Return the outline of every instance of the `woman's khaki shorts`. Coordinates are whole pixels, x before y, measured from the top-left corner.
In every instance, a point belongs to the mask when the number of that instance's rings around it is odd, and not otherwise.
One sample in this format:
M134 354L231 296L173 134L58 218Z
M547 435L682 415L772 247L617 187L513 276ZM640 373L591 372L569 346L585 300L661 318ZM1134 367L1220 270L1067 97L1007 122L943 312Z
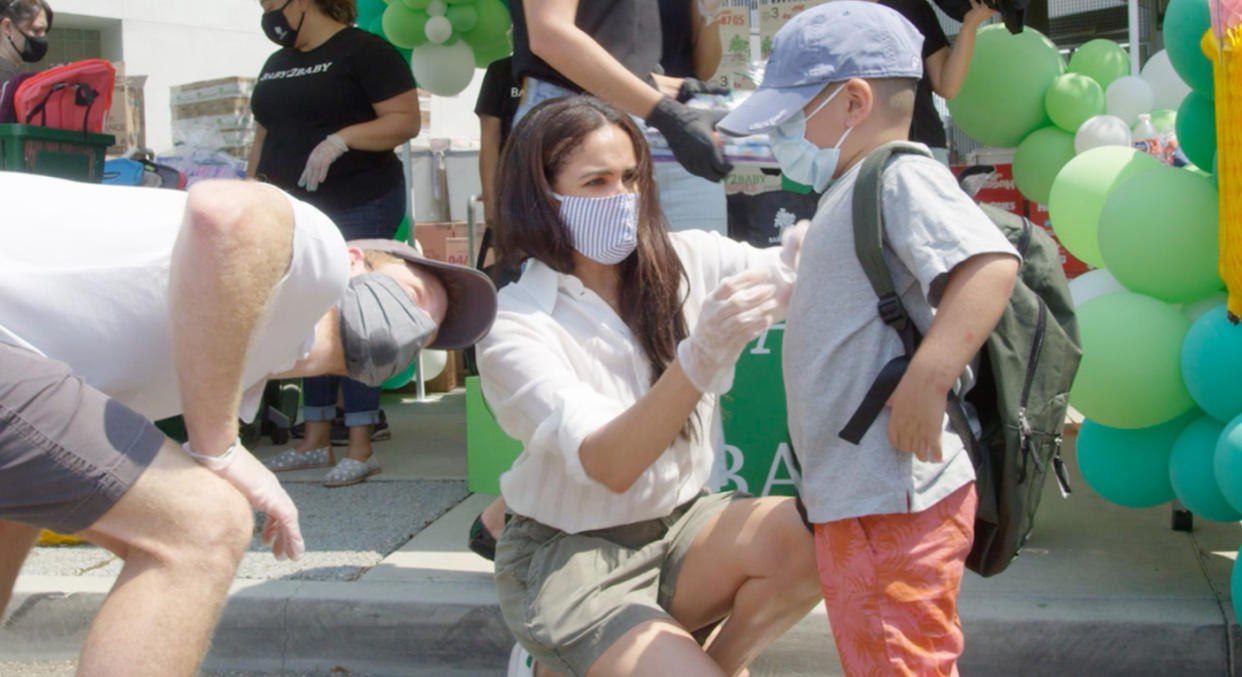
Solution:
M709 519L733 501L746 497L733 492L710 494L704 492L666 517L594 531L570 534L522 516L513 516L499 539L495 562L495 577L502 615L513 634L537 661L553 671L570 676L583 676L599 656L632 628L653 619L668 619L679 570L696 535Z

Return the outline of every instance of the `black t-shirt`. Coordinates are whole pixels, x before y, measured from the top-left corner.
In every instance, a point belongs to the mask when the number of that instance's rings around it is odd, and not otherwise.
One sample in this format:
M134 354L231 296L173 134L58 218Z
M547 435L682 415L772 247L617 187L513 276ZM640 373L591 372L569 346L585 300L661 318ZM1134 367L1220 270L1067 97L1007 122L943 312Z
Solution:
M878 0L879 4L892 8L901 14L915 26L924 37L922 55L925 63L927 58L941 49L949 46L947 38L931 5L925 0ZM934 106L930 77L925 73L918 85L910 134L910 140L924 143L933 148L947 148L947 139L942 121Z
M484 115L499 118L501 125L501 144L502 147L509 134L514 116L520 104L522 91L519 83L514 80L512 69L512 57L493 62L487 69L481 85L474 112L478 115Z
M314 193L296 187L310 152L329 135L346 127L377 119L372 105L416 88L411 71L397 50L379 36L348 26L308 53L287 47L274 53L264 65L252 95L251 105L256 121L267 130L256 174L261 178L328 212L349 208L379 197L404 183L402 166L393 151L348 151L331 165L326 179Z
M659 63L662 46L658 0L579 0L574 24L589 35L628 70L649 83L654 84L651 74ZM518 81L528 76L563 86L574 91L583 91L582 87L572 82L530 51L528 34L522 0L510 0L510 11L513 22L513 72Z
M662 53L660 61L664 74L673 77L691 77L695 76L693 64L693 27L691 11L692 0L659 0L660 17L662 36Z

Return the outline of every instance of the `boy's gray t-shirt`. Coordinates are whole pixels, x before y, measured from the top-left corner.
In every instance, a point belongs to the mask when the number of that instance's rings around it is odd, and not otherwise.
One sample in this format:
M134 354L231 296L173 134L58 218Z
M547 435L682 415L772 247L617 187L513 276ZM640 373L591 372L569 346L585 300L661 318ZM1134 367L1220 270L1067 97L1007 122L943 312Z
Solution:
M923 463L911 454L896 451L887 440L890 410L886 407L856 447L838 436L884 365L904 352L897 332L883 322L877 312L877 298L856 257L853 238L852 195L861 162L834 183L821 200L801 249L797 282L791 300L783 346L783 369L787 395L791 439L802 468L802 493L811 522L822 523L868 515L921 512L975 478L972 463L946 416L942 438L943 463ZM946 167L927 157L904 155L891 160L884 173L885 257L904 305L920 330L925 333L953 267L979 253L1017 253L1002 233L960 188ZM974 383L969 368L958 385L967 388Z

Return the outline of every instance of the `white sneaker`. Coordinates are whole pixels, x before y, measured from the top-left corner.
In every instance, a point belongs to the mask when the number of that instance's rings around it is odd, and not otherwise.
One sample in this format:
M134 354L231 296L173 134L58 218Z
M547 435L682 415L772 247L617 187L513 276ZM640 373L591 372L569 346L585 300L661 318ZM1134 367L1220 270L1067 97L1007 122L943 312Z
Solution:
M515 643L510 654L507 673L507 677L534 677L534 669L535 663L532 656L522 647L520 643Z

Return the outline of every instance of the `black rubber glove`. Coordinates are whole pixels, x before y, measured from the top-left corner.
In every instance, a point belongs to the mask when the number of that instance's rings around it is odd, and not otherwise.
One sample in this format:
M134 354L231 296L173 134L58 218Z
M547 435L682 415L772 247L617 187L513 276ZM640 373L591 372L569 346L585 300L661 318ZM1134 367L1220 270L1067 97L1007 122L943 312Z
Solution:
M645 122L662 133L675 157L688 172L712 181L721 181L733 168L732 164L725 160L722 149L716 142L712 129L714 122L720 118L719 114L692 109L664 96L659 101Z
M677 98L678 101L684 103L688 101L696 95L702 94L709 95L726 95L730 93L730 89L727 87L705 82L693 77L686 77L680 86Z

